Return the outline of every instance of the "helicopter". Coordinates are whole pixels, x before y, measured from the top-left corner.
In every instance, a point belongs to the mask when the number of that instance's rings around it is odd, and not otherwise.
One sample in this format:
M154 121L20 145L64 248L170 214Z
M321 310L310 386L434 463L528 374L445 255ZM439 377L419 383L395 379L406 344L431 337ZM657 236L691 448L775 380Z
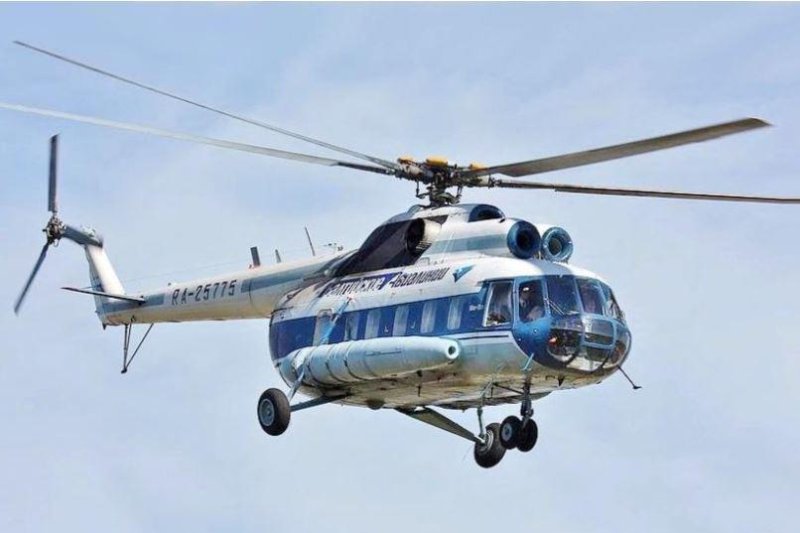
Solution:
M756 196L587 186L522 180L518 178L653 152L770 126L758 118L746 118L666 135L528 161L489 166L478 164L460 165L442 157L384 159L362 153L199 102L27 43L14 42L24 48L165 97L346 155L349 159L336 159L0 101L2 109L132 131L301 162L380 174L415 183L418 203L378 225L356 250L333 249L332 254L262 265L257 248L252 248L249 268L217 276L175 283L138 294L126 292L107 254L103 237L94 229L69 225L59 218L57 187L58 135L50 139L48 205L51 215L44 229L46 242L13 308L18 313L51 246L64 239L83 247L89 266L90 286L63 289L91 296L102 327L123 327L123 373L127 372L155 323L219 320L268 319L270 360L288 389L265 389L256 403L257 420L266 435L277 436L285 433L295 412L331 403L379 410L390 409L472 442L475 462L486 469L498 465L508 450L531 451L539 439L532 403L557 390L575 389L600 383L618 371L637 389L622 367L632 349L632 333L610 283L597 274L569 263L576 246L566 228L506 216L496 205L461 203L465 188L498 188L540 190L577 194L800 205L800 198ZM484 408L519 403L519 414L485 425ZM476 410L478 429L474 433L442 413L446 410ZM146 328L135 347L132 338L134 325Z

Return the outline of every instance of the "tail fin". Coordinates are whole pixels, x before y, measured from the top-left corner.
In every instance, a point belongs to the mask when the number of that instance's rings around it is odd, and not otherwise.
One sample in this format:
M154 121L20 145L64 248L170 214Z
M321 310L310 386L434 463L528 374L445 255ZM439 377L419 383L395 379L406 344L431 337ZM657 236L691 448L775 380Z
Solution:
M85 244L84 247L89 267L91 286L93 290L104 293L115 295L125 295L124 289L103 247L92 244ZM96 310L102 321L106 310L106 306L109 302L109 298L97 295L94 295Z

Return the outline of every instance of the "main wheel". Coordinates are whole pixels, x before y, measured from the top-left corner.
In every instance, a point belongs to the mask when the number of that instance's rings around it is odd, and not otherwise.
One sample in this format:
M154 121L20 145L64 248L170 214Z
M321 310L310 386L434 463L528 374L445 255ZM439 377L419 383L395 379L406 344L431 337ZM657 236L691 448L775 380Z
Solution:
M519 438L517 443L517 447L520 451L525 452L532 450L536 443L538 438L538 427L535 421L530 418L521 428L519 434Z
M515 416L509 416L504 419L500 426L499 431L500 442L505 449L512 449L516 447L518 443L521 425L521 420Z
M486 439L484 443L476 443L474 450L474 458L478 465L484 468L490 468L499 463L505 454L506 450L501 444L499 434L499 424L494 423L487 426L486 431Z
M257 411L259 422L263 431L270 435L275 436L282 434L288 427L290 421L291 411L288 399L284 393L278 389L271 388L264 391L261 395L257 407Z

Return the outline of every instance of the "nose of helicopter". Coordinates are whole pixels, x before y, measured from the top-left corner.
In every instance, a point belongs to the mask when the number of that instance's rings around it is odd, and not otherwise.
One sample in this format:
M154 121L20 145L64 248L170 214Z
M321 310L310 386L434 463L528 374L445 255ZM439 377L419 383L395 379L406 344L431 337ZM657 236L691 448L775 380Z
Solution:
M546 343L547 355L561 365L580 371L594 372L603 369L610 369L619 366L629 354L631 343L631 335L629 329L619 321L584 313L584 314L556 317L551 321Z
M632 338L629 328L621 321L588 313L576 313L567 315L542 318L520 331L518 337L521 346L528 353L533 350L535 360L539 363L554 368L566 368L582 372L595 372L615 369L624 361L630 351Z

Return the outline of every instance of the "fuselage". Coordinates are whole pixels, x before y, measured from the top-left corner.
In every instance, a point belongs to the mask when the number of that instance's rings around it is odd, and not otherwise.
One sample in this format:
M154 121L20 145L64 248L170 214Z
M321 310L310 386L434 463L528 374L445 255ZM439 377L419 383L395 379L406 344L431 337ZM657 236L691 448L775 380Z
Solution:
M424 336L456 340L462 350L458 359L449 366L378 381L307 376L318 390L350 394L352 403L379 406L437 405L467 408L482 400L487 404L513 401L527 379L534 394L543 395L554 390L598 383L617 369L629 352L631 336L609 286L591 272L573 266L545 261L498 257L473 257L467 259L376 271L329 280L306 288L284 299L273 315L270 328L270 354L289 385L297 378L294 367L283 363L301 349L314 345L363 342L371 339L396 338L399 344Z
M106 325L253 318L271 318L269 333L271 359L285 381L310 396L342 396L342 402L373 407L400 407L434 405L461 408L520 400L523 386L539 397L555 390L597 383L618 369L630 350L631 336L611 288L597 275L567 263L572 253L572 240L564 229L508 218L496 207L484 205L462 205L439 208L413 208L380 224L357 250L288 264L261 266L218 277L175 284L140 296L140 303L96 297L99 316ZM105 293L115 285L104 250L95 246L88 250L94 288Z

